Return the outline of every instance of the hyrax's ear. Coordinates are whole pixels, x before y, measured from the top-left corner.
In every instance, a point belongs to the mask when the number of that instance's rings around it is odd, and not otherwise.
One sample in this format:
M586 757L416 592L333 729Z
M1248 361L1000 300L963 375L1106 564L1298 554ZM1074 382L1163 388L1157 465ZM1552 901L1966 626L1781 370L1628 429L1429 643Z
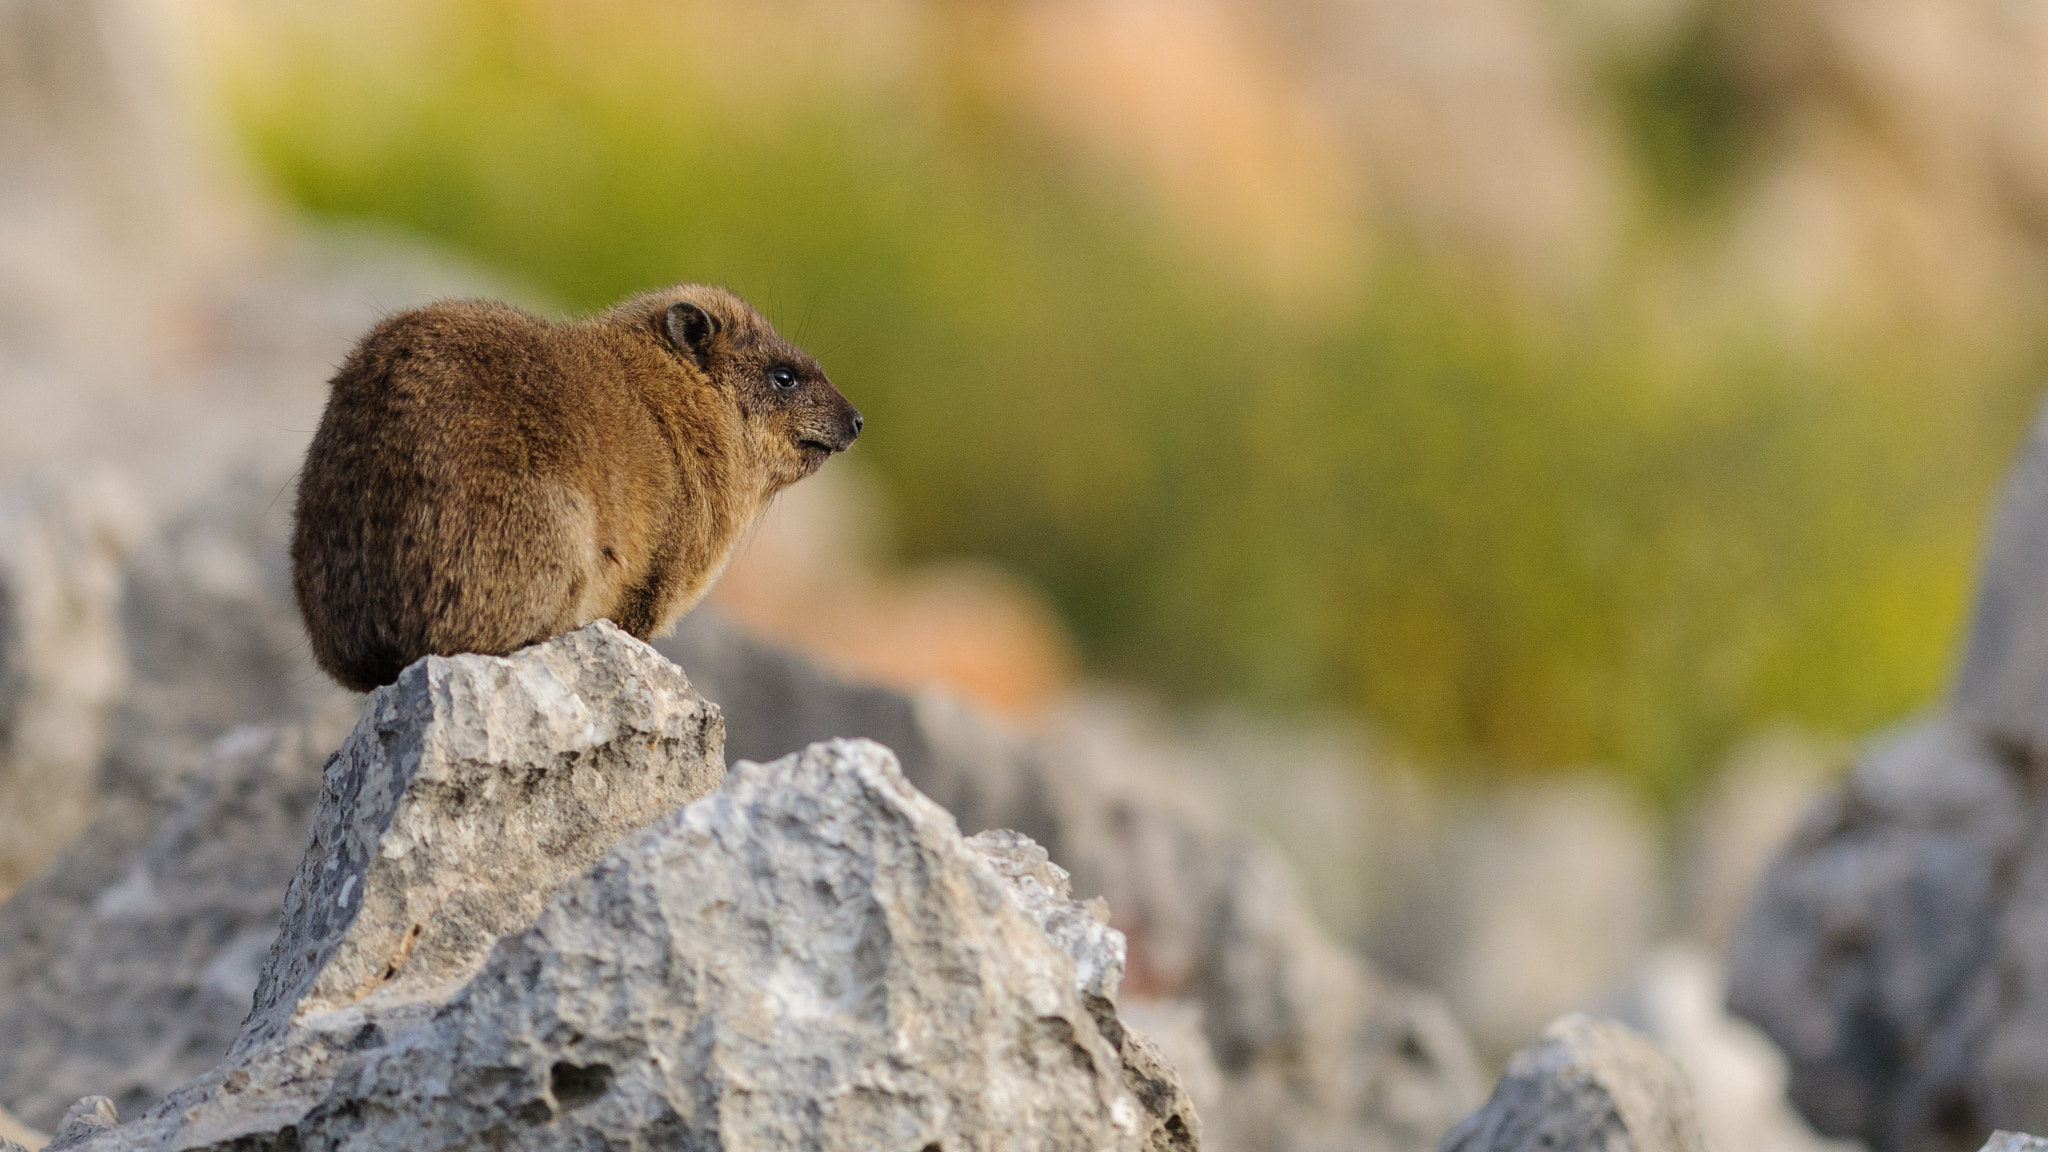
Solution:
M669 306L665 313L664 326L667 337L673 346L701 367L705 362L709 342L719 329L718 320L699 305L686 301L679 301Z

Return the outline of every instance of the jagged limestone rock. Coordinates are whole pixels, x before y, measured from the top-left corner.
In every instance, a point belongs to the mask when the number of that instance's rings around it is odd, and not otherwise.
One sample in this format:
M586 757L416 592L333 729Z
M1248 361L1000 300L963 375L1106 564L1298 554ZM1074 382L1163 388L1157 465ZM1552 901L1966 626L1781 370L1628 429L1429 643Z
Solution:
M393 984L460 982L499 934L530 921L549 891L631 830L714 787L722 768L718 713L691 690L683 673L647 647L603 623L504 659L470 656L424 661L372 698L322 786L321 761L349 729L333 708L302 726L241 729L222 739L166 816L116 806L15 901L0 909L0 1084L23 1119L49 1129L69 1102L97 1090L132 1114L216 1065L248 1015L262 972L267 1006L293 994L304 963L263 964L275 944L341 956L329 979L375 980L408 939L420 901L441 900ZM335 848L335 869L286 889L306 856L308 823ZM320 909L281 941L278 908L293 899ZM401 795L426 827L388 822ZM331 999L353 990L329 985L311 991ZM418 879L409 896L390 895Z
M1141 1102L1148 1116L1146 1143L1147 1151L1191 1150L1199 1146L1201 1127L1192 1099L1158 1047L1150 1038L1123 1024L1114 1005L1126 960L1124 936L1108 926L1110 909L1100 897L1083 902L1072 901L1070 877L1034 841L1012 830L986 830L969 839L968 844L984 855L1009 884L1015 900L1051 941L1075 961L1075 984L1101 1031L1119 1050L1125 1087Z
M1207 822L1179 797L1072 740L1020 737L940 696L909 697L825 675L797 657L748 638L707 610L699 610L658 646L689 668L705 694L726 707L734 755L777 756L829 735L869 735L899 749L908 780L950 810L966 829L1013 828L1036 840L1072 876L1076 891L1106 897L1131 945L1128 996L1191 1009L1197 1025L1174 1036L1210 1050L1183 1054L1191 1065L1216 1070L1215 1108L1204 1111L1205 1140L1224 1149L1363 1147L1394 1152L1426 1152L1482 1098L1482 1084L1470 1044L1438 996L1388 978L1327 936L1312 920L1287 864L1272 848Z
M1514 1055L1485 1105L1461 1122L1444 1139L1441 1152L1548 1152L1564 1148L1589 1152L1705 1152L1690 1081L1679 1067L1647 1039L1618 1024L1573 1013L1547 1026L1539 1043Z
M373 693L348 741L328 765L309 847L284 899L284 924L265 965L245 1040L278 1032L296 1015L337 1010L371 995L403 1000L432 996L467 980L499 937L531 922L550 893L631 831L715 788L723 772L723 720L693 691L679 667L603 620L507 657L429 657L406 668L395 684Z
M736 764L720 790L625 838L591 870L559 887L533 924L502 937L467 982L432 1003L377 993L342 1005L302 997L288 1027L273 1028L260 1011L227 1064L139 1120L86 1145L98 1149L258 1147L289 1138L297 1148L580 1148L584 1147L1193 1149L1192 1115L1151 1106L1125 1085L1164 1074L1157 1066L1126 1070L1126 1050L1145 1056L1136 1035L1106 1036L1090 999L1113 1006L1123 943L1091 907L1065 900L1058 877L1018 839L965 840L948 814L909 786L886 748L862 741L824 744L768 765ZM333 847L316 845L300 875L323 875ZM294 986L322 988L324 967Z
M117 1127L119 1123L118 1112L112 1100L104 1096L88 1096L77 1101L66 1110L57 1131L43 1152L57 1152L78 1147L92 1139Z

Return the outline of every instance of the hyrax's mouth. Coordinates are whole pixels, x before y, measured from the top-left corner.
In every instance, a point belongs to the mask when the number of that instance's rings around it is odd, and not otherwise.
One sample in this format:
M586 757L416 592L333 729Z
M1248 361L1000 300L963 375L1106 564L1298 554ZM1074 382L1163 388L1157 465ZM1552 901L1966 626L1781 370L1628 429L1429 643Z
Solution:
M807 476L818 471L838 449L824 440L813 438L801 438L795 442L802 474Z
M813 425L796 432L793 438L794 446L808 468L814 470L832 455L850 448L858 436L863 422L858 411L852 411L839 427Z

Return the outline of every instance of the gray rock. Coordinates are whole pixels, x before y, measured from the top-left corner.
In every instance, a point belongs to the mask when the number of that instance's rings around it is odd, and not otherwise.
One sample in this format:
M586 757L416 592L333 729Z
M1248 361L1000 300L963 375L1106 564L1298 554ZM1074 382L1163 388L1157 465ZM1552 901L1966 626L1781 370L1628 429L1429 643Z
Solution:
M1641 1031L1686 1072L1692 1084L1702 1131L1709 1147L1724 1152L1863 1152L1859 1142L1820 1138L1792 1105L1787 1095L1788 1065L1784 1055L1750 1024L1727 1014L1725 977L1720 959L1698 945L1673 943L1658 949L1643 967L1631 992L1617 1007L1617 1020Z
M1648 1040L1618 1024L1575 1014L1558 1019L1545 1029L1538 1044L1513 1056L1487 1103L1459 1124L1443 1139L1442 1152L1549 1152L1560 1149L1606 1152L1704 1152L1691 1086L1684 1072Z
M901 742L905 777L972 829L1005 827L1023 831L1072 874L1076 891L1105 897L1130 945L1127 996L1193 1004L1220 1078L1216 1107L1204 1113L1204 1141L1221 1148L1367 1147L1424 1150L1480 1099L1481 1083L1470 1045L1438 997L1387 978L1325 936L1310 917L1287 864L1271 849L1216 827L1176 797L1073 741L1028 738L1009 733L941 696L915 698L839 681L793 656L743 636L711 612L699 610L658 646L685 663L707 695L725 705L735 755L777 755L830 735L868 735Z
M596 625L506 660L470 657L424 662L372 700L326 786L356 797L369 787L353 828L335 824L340 795L323 793L321 763L358 718L339 706L300 726L240 729L222 739L167 813L118 795L84 837L0 912L0 1086L25 1121L49 1129L68 1102L97 1089L133 1113L218 1063L247 1016L273 943L334 953L331 979L379 977L396 947L410 947L401 983L459 979L500 933L504 916L528 923L549 890L627 832L712 787L722 769L716 711L692 693L683 674L648 648ZM307 849L308 824L336 848L336 872L303 879L292 898L331 909L347 884L349 925L361 929L340 939L311 937L312 917L286 942L278 937L280 910ZM378 825L407 785L441 799L444 824L428 829ZM437 932L415 938L393 886L416 883L412 899L441 898ZM286 986L304 967L289 960L268 970L267 1003L294 991ZM494 863L486 875L451 885L447 854ZM508 755L529 768L510 790L478 782L501 771ZM360 840L375 827L393 852L367 859ZM357 863L343 876L339 862L349 850Z
M1149 1108L1125 1083L1152 1074L1133 1036L1106 1037L1088 1001L1114 1002L1123 943L1092 908L1064 900L1058 875L1021 837L962 838L952 818L909 786L886 749L866 742L833 742L767 765L736 764L720 792L656 820L554 894L533 924L502 938L460 988L420 984L339 1003L309 996L256 1015L229 1063L90 1148L254 1148L289 1139L298 1148L821 1147L1194 1148L1189 1114ZM338 847L315 842L300 875L323 876ZM408 825L407 809L430 798L409 795L392 826ZM320 968L294 986L315 989L329 985Z
M315 666L290 589L288 546L292 500L290 475L242 471L227 476L192 505L167 512L131 553L122 571L121 636L127 656L127 683L112 718L106 787L143 792L170 787L203 759L213 741L239 726L287 721L331 709L358 710L364 698L341 688Z
M1228 1134L1229 1146L1255 1148L1427 1148L1480 1097L1478 1072L1468 1045L1440 998L1390 981L1323 937L1306 913L1284 861L1269 850L1239 846L1222 859L1222 876L1211 896L1214 922L1195 963L1190 991L1203 1010L1203 1029L1225 1078L1223 1106L1207 1121Z
M1120 1052L1124 1085L1143 1105L1148 1117L1146 1148L1157 1151L1198 1148L1202 1129L1191 1097L1158 1045L1121 1021L1114 1005L1126 958L1124 936L1110 927L1108 904L1099 897L1082 903L1071 900L1070 875L1053 863L1043 848L1014 830L987 830L967 840L1004 877L1022 911L1075 963L1075 985L1102 1032Z
M970 829L1011 828L1024 832L1072 875L1075 891L1105 897L1130 945L1126 996L1193 1006L1208 1050L1198 1062L1220 1072L1216 1107L1204 1111L1204 1141L1216 1148L1356 1147L1425 1151L1481 1098L1481 1084L1471 1047L1439 997L1389 979L1329 940L1310 917L1287 864L1274 850L1213 825L1176 796L1077 741L1012 734L941 696L909 697L823 675L799 658L753 640L701 608L658 646L691 669L696 684L725 707L734 755L780 755L812 739L863 734L901 743L905 776Z
M631 831L715 788L724 771L721 716L695 693L680 669L604 620L507 657L429 657L406 668L396 683L372 693L354 732L328 766L307 852L284 897L282 928L266 960L244 1042L281 1033L297 1013L332 1012L370 996L402 1001L426 998L466 981L499 937L532 922L547 896Z
M1954 717L1936 717L1876 745L1841 791L1816 808L1764 879L1731 952L1731 1008L1761 1026L1791 1060L1790 1096L1815 1127L1825 1134L1858 1136L1879 1149L1919 1149L1979 1140L1985 1130L1978 1064L1994 1024L1994 958L2018 857L2036 825L2024 781L1988 742Z
M2048 1140L2021 1133L2000 1130L1993 1133L1980 1152L2048 1152Z
M2048 1131L2048 809L2039 782L2048 746L2048 474L2048 411L2043 412L1998 511L1964 661L1949 708L1874 743L1838 792L1820 802L1766 873L1736 933L1730 961L1730 1006L1762 1028L1789 1057L1792 1099L1822 1134L1858 1137L1880 1152L1975 1148L1994 1127Z
M92 828L0 911L0 1085L23 1120L47 1131L55 1127L67 1105L84 1095L103 1092L131 1114L218 1062L248 1014L260 965L276 933L285 889L304 852L308 822L320 793L321 763L346 733L354 715L331 713L308 723L241 729L220 741L209 763L187 780L176 803L163 810L122 796L105 803Z
M112 1100L104 1096L89 1096L80 1099L67 1109L54 1136L43 1152L51 1152L78 1147L95 1137L111 1130L119 1125L118 1112Z
M384 1024L431 1007L475 972L496 940L531 923L548 895L627 834L714 787L723 771L720 718L672 664L604 621L509 657L431 657L408 668L397 683L373 693L344 746L327 761L299 864L282 896L285 918L254 977L238 991L254 1001L224 1063L165 1098L175 1116L201 1099L213 1101L217 1123L248 1126L317 1100L318 1074L378 1031L368 1025L339 1036L298 1022L388 1007Z
M2044 406L2029 434L2020 461L2010 475L1997 510L1973 608L1965 653L1953 690L1954 707L1974 728L1997 740L2025 748L2037 759L2048 755L2048 406Z
M133 494L109 473L92 472L65 480L47 476L24 481L0 497L0 901L5 899L91 820L95 774L108 743L110 717L125 688L128 672L120 620L123 559L139 534L144 516Z

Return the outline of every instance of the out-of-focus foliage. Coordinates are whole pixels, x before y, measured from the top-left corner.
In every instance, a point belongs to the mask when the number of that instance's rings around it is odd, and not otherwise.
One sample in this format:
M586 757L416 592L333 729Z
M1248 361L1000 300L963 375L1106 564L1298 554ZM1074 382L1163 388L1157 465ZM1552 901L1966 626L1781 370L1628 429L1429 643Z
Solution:
M1741 173L1749 151L1757 147L1760 126L1755 121L1767 114L1767 100L1749 88L1735 63L1722 22L1731 18L1715 8L1697 11L1655 48L1615 62L1610 68L1618 111L1648 189L1660 200L1678 209L1700 209L1725 196Z
M1427 761L1492 771L1605 762L1671 798L1741 730L1787 717L1833 731L1861 731L1927 701L1947 668L1988 492L2022 426L2029 396L2024 349L1970 355L1906 329L1796 343L1730 309L1673 307L1668 281L1697 272L1696 237L1648 210L1596 286L1549 294L1484 261L1446 254L1358 196L1354 215L1373 255L1326 279L1275 286L1229 256L1229 245L1018 108L988 47L991 4L897 4L895 25L789 33L831 6L415 0L328 13L311 6L221 5L215 28L234 115L260 165L291 200L320 215L383 220L480 254L581 309L684 278L728 283L812 349L870 418L860 451L888 481L910 552L992 555L1041 583L1063 610L1097 671L1160 683L1189 696L1244 695L1275 705L1356 708ZM1736 95L1708 28L1627 62L1589 61L1586 88L1614 96L1588 116L1628 141L1644 203L1709 198L1747 153Z

